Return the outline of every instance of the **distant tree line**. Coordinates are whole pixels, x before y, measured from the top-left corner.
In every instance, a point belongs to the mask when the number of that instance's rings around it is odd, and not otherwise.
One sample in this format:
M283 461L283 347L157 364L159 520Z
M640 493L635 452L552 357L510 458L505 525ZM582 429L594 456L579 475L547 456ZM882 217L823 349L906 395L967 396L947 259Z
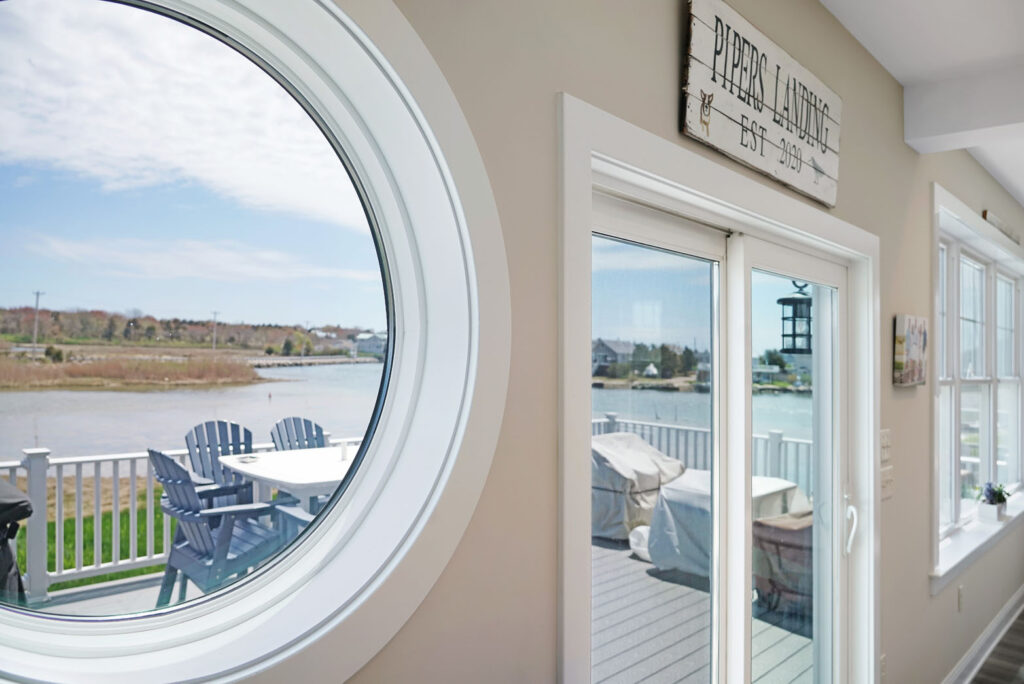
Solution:
M765 365L772 365L776 366L781 370L785 370L787 365L784 357L777 349L767 349L758 360Z
M607 366L607 378L624 378L643 373L648 366L653 363L657 367L660 378L670 378L682 375L686 375L696 370L698 362L696 352L687 346L680 349L674 345L649 345L642 343L637 343L634 347L630 363L612 363Z
M212 346L213 321L177 318L159 319L137 310L120 313L92 310L58 311L39 309L39 342L63 344L125 344L181 346ZM310 332L300 326L231 323L217 321L217 347L262 350L268 353L295 355L313 353L315 345ZM33 306L6 309L0 308L0 338L17 343L31 342L35 315ZM319 329L337 339L352 340L365 329L330 326Z

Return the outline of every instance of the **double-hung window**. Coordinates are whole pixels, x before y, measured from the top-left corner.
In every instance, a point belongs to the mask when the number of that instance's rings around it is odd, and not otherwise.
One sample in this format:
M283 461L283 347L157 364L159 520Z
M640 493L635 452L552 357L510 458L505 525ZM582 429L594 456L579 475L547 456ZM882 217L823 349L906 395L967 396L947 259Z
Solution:
M1020 480L1021 367L1018 341L1020 321L1020 277L1005 269L1000 261L968 247L959 236L943 233L939 239L936 287L936 362L938 386L936 398L936 456L938 460L938 517L940 537L944 537L974 516L979 488L991 480L1016 490Z

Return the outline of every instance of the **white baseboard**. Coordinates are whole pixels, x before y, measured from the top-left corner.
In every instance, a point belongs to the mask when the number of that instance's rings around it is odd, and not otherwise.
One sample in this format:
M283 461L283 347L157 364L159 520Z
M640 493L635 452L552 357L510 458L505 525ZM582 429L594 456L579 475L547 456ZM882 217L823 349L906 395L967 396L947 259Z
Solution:
M972 679L1019 614L1024 608L1024 586L1021 586L1012 596L943 681L943 684L959 684L968 682Z

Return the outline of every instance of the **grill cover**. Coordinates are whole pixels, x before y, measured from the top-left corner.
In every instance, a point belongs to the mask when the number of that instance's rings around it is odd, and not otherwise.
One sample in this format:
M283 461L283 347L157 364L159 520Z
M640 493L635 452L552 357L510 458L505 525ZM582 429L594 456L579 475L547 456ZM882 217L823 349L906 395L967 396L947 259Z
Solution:
M20 572L14 552L8 541L14 538L19 528L18 521L29 517L32 513L32 506L26 494L5 480L0 479L0 601L8 603L24 603L25 595Z
M662 485L680 476L684 470L682 463L667 456L649 444L641 436L631 433L611 433L592 437L592 536L621 540L627 539L631 529L639 525L649 525L652 511Z
M813 512L808 510L759 520L753 522L753 561L754 583L762 604L769 609L803 616L809 619L812 615L813 593Z

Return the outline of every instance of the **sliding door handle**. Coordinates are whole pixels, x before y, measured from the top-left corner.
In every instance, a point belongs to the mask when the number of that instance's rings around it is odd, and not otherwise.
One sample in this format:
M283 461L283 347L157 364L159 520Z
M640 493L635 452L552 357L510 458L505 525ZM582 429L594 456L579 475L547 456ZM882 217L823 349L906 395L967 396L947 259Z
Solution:
M853 522L852 527L850 527L847 535L847 539L845 547L845 556L851 553L853 543L857 533L859 520L857 508L848 502L850 498L847 493L844 497L846 504L846 512L845 517L847 522L852 518Z

